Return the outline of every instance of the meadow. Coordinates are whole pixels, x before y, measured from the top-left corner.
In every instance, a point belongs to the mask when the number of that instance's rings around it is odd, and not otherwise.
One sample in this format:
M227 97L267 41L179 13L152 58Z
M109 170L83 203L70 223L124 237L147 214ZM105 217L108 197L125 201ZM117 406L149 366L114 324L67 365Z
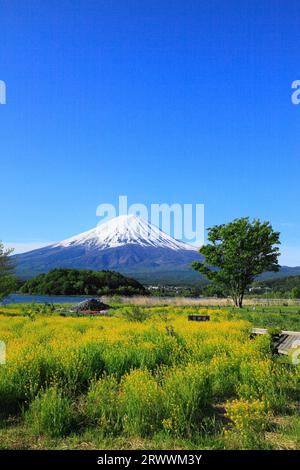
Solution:
M0 340L5 341L7 352L6 364L0 366L0 449L238 449L300 449L300 417L299 412L300 368L289 363L289 358L272 355L272 335L252 337L250 329L254 326L300 330L300 311L298 306L274 307L245 307L242 311L226 307L215 307L172 305L141 306L117 305L109 317L74 317L48 306L13 305L0 308ZM210 322L190 322L187 316L192 313L210 314Z

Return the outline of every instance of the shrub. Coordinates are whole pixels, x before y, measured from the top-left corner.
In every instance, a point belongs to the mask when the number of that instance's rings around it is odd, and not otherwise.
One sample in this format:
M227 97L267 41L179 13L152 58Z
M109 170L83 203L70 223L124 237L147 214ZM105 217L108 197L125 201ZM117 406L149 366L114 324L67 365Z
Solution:
M200 364L188 364L187 366L179 368L173 368L167 371L166 375L163 379L163 383L166 411L166 417L164 421L164 428L169 431L175 434L186 434L191 435L193 431L200 428L201 421L209 409L209 402L211 398L211 385L208 376L207 370Z
M129 308L125 308L122 313L123 313L123 315L128 321L133 322L143 322L150 318L150 314L146 311L147 310L136 305L133 306Z
M136 353L137 349L127 342L124 341L120 342L109 343L106 347L103 353L104 364L105 372L110 374L114 374L120 379L123 375L131 370L131 369L139 366L139 362Z
M105 376L99 380L92 383L87 394L85 402L84 410L89 424L96 425L100 428L104 435L112 433L117 433L120 429L119 396L118 397L119 389L119 385L114 375L108 375L110 376Z
M162 391L158 384L149 371L143 370L134 370L124 376L121 382L121 391L120 398L121 412L123 419L124 431L131 435L143 436L150 435L162 428L163 408L163 396Z
M63 392L55 384L39 394L31 404L28 410L25 414L25 419L31 430L34 435L39 435L44 434L53 437L58 437L66 435L71 429L74 422L75 415L73 409L72 404L69 398L63 396Z
M240 358L234 357L229 357L225 355L214 356L209 365L209 369L211 376L212 390L213 396L219 399L224 399L230 397L236 393L237 385L239 383L240 367Z
M294 382L293 377L293 373L286 368L286 366L274 363L271 359L266 359L264 360L250 360L241 364L240 373L240 378L241 382L238 388L238 393L240 397L247 399L258 399L266 402L275 411L284 410L287 405L290 388Z
M250 400L240 399L226 404L227 417L231 420L234 426L233 428L224 431L225 441L229 447L248 449L252 449L266 447L264 439L264 434L269 422L270 416L266 404L259 400Z
M55 379L61 383L63 387L71 393L77 393L84 390L89 382L94 378L100 376L104 369L103 350L103 344L91 340L88 344L78 345L77 348L73 345L57 358L57 363L53 368L53 372Z
M17 412L21 411L22 407L34 398L45 382L46 368L46 360L45 356L40 348L37 346L25 351L20 350L20 356L16 362L10 361L4 366L0 368L0 408L6 412Z

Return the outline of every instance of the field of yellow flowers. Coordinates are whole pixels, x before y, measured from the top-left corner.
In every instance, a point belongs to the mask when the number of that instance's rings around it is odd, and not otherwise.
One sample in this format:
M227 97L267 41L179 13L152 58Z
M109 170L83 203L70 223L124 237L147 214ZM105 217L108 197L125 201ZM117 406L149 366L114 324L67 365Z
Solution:
M218 448L223 449L300 448L299 391L299 369L271 353L271 340L269 336L251 338L250 332L253 325L247 320L221 309L202 309L201 313L210 314L210 322L190 322L187 317L196 309L171 306L147 308L133 306L116 308L110 317L75 317L61 316L53 311L24 315L4 315L0 315L0 340L6 344L6 364L0 365L0 448Z

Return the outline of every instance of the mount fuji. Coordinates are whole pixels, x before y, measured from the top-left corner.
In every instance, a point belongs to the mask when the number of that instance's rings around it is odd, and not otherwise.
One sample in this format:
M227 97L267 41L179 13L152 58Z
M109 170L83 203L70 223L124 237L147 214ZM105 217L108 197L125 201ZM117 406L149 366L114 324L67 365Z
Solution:
M200 280L199 274L195 273L191 267L191 263L200 258L197 248L184 242L177 240L139 216L127 215L114 218L90 230L52 245L14 256L17 275L23 278L28 278L55 268L70 268L100 270L113 270L134 277L142 282L150 283L155 282L161 282L180 283Z

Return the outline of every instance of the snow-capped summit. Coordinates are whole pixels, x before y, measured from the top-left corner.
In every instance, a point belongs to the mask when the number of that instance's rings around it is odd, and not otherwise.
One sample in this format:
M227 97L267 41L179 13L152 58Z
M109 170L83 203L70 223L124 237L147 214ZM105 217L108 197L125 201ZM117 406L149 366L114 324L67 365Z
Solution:
M90 230L67 239L53 246L67 247L84 245L87 247L98 247L98 249L105 249L119 247L132 244L147 247L151 247L168 248L174 250L194 250L194 247L186 243L177 240L167 234L157 227L151 224L140 216L132 215L122 215L107 221Z
M133 215L115 217L114 218L90 230L52 245L15 256L17 274L21 277L28 277L57 268L69 268L99 270L113 270L133 277L143 282L148 281L177 282L181 279L199 279L198 275L191 269L191 263L200 257L195 247L175 239L141 217Z

